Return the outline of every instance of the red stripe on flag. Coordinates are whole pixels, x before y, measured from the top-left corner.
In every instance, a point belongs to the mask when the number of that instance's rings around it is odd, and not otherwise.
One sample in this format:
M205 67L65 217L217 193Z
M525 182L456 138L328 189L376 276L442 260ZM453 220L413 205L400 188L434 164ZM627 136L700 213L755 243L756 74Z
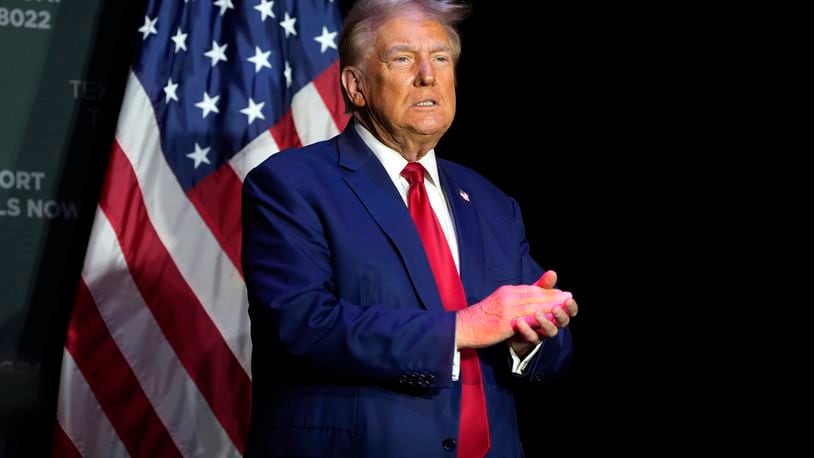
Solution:
M180 272L152 226L144 204L144 200L132 167L118 142L114 142L100 205L115 231L133 279L165 336L237 449L243 453L249 420L251 388L250 379L228 346Z
M189 190L187 195L215 237L226 254L242 276L242 268L240 260L240 252L242 236L241 227L241 198L242 182L234 170L228 163L224 163L220 168L206 177Z
M339 87L340 76L339 61L337 60L322 73L313 80L314 85L321 96L326 106L330 112L337 127L340 132L344 130L350 118L348 114L344 114L345 109L345 105L340 86Z
M75 445L62 428L59 422L55 421L55 426L53 435L52 450L52 458L81 458L81 455Z
M69 327L65 347L72 356L120 439L132 456L182 456L165 427L154 411L151 404L128 363L110 334L85 282L80 281Z
M291 109L289 109L283 117L273 126L269 130L272 136L277 144L280 151L289 148L302 146L302 144L295 126Z

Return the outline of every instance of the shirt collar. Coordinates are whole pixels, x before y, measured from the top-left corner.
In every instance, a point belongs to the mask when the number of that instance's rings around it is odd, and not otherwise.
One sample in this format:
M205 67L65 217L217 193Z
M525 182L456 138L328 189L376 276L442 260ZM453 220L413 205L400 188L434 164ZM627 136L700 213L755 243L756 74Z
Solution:
M384 167L388 175L395 182L402 178L400 174L408 162L403 156L377 139L372 133L358 122L353 124L357 132L365 143L371 150ZM433 148L417 161L427 170L428 178L433 185L440 188L440 184L435 153Z

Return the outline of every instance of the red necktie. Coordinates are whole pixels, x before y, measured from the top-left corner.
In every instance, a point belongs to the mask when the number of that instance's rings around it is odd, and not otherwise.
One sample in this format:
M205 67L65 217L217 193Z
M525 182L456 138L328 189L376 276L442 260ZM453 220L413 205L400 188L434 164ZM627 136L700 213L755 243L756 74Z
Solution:
M445 236L430 204L424 184L425 168L417 162L409 162L401 173L410 185L408 196L408 208L417 228L428 258L445 309L449 311L461 310L467 306L464 290ZM462 349L460 365L462 388L462 400L460 422L458 458L483 458L490 448L489 427L479 361L476 351L472 349Z

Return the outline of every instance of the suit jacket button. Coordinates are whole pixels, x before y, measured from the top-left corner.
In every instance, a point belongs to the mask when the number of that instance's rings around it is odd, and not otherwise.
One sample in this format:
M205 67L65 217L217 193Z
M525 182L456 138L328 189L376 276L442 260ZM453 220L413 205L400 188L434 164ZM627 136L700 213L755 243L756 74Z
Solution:
M456 446L456 442L453 438L448 438L444 440L443 439L442 446L445 451L452 451L454 450Z
M429 382L430 383L434 383L436 381L436 377L434 375L430 374L429 374L427 378Z
M538 383L539 383L543 382L543 378L539 373L535 373L533 377L533 380Z

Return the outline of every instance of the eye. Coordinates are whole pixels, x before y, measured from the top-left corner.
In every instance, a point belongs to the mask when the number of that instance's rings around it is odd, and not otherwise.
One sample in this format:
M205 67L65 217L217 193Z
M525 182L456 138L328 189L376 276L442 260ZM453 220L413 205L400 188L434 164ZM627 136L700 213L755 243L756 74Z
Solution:
M407 63L409 60L410 59L406 56L396 56L393 60L394 63Z
M442 63L446 63L450 61L450 59L448 56L442 55L437 55L439 56L435 56L434 59L437 62Z

